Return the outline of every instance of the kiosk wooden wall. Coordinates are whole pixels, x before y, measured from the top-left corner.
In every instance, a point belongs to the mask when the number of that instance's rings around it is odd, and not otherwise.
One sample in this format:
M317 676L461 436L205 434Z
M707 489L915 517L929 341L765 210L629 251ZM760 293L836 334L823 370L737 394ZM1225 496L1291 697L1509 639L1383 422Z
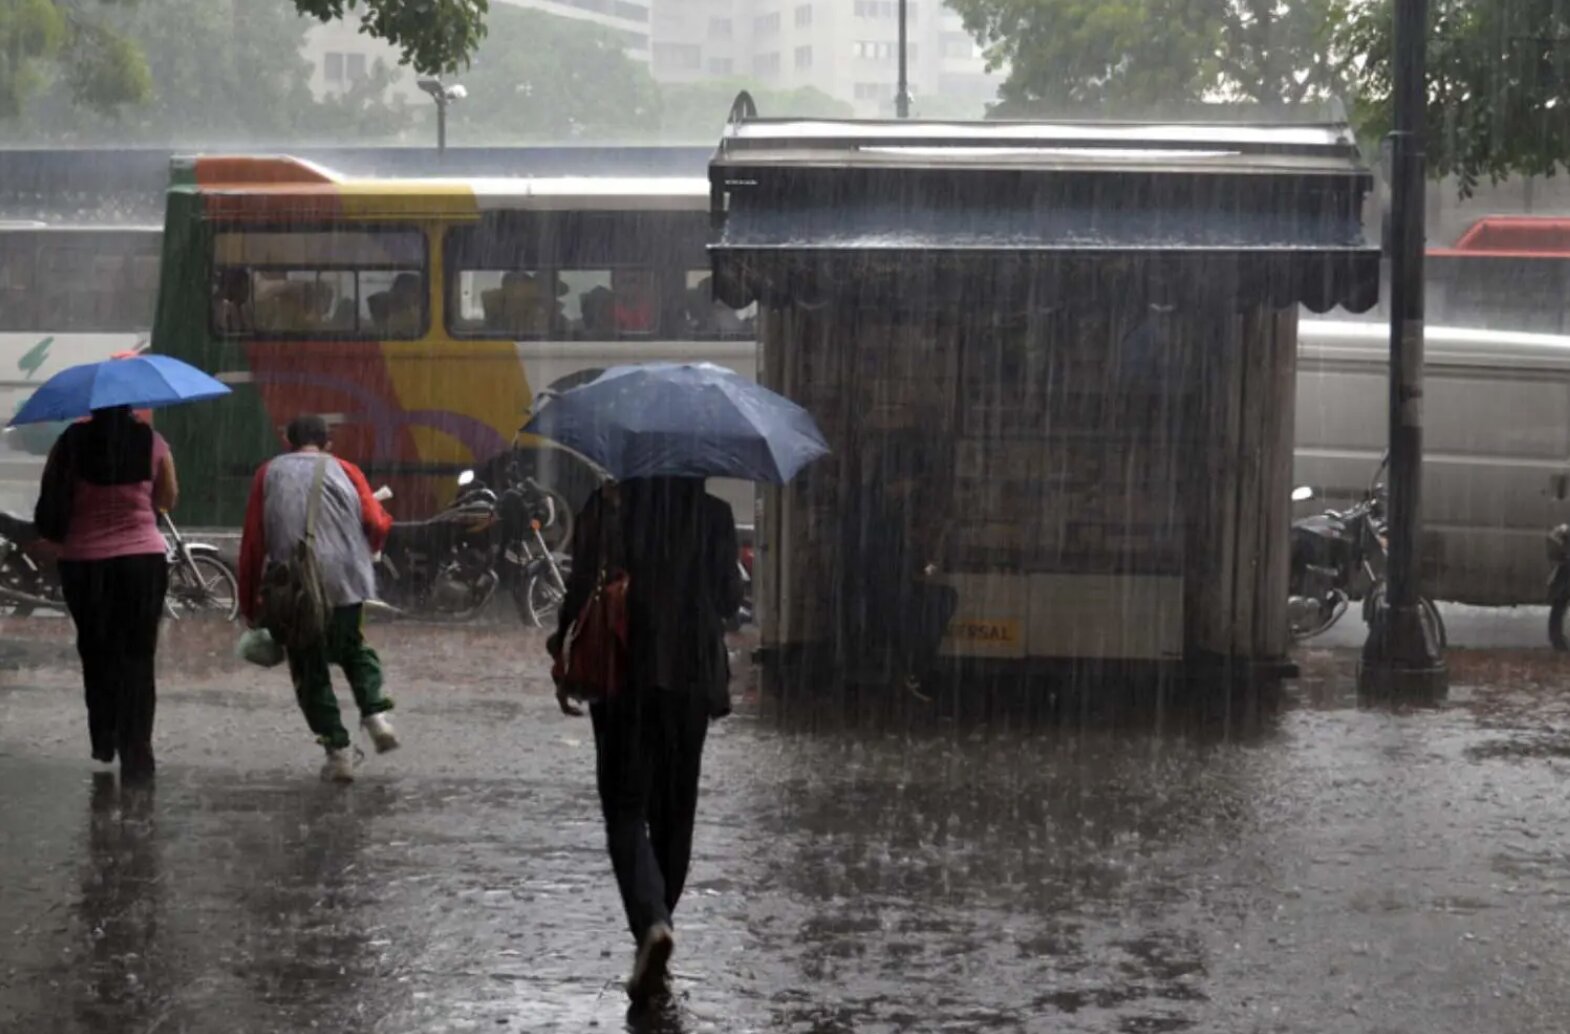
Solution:
M813 411L835 451L786 489L770 491L761 525L760 612L764 648L807 648L854 669L864 649L847 635L847 613L868 601L853 599L858 548L878 531L855 525L869 512L866 496L887 487L869 479L869 460L892 436L943 445L912 463L932 498L946 500L952 524L942 559L946 579L961 588L962 605L944 652L962 658L1016 662L1133 658L1176 662L1278 662L1286 656L1287 563L1296 310L1239 312L1224 305L1122 307L1109 300L1019 312L916 305L894 315L867 304L766 307L760 322L760 379Z

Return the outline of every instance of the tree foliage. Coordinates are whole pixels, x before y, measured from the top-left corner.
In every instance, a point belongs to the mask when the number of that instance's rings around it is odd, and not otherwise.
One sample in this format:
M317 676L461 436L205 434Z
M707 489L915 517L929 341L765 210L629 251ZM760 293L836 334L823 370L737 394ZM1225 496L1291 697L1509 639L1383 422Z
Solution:
M990 68L1010 69L999 95L1012 108L1108 106L1125 111L1207 99L1247 100L1264 104L1293 104L1324 95L1338 85L1338 70L1327 43L1332 0L1147 0L949 0L973 36L984 46Z
M1433 0L1429 38L1427 145L1431 174L1455 176L1465 196L1485 177L1496 182L1512 174L1551 176L1570 162L1570 6L1555 0ZM1352 56L1358 84L1353 111L1361 129L1370 136L1385 134L1393 123L1391 0L1370 3L1351 5L1337 32L1337 45Z
M300 12L327 22L358 14L361 22L361 32L391 44L400 50L402 62L421 74L436 75L452 73L468 65L485 35L489 0L293 0Z
M102 22L101 15L124 6L129 0L0 0L0 119L15 117L28 97L46 77L45 66L57 62L70 71L63 81L76 101L103 109L144 99L150 91L150 77L146 61L133 45Z
M139 15L156 20L169 11L194 9L178 0L0 0L0 120L17 117L28 98L46 84L64 86L75 104L103 113L144 103L154 96L156 75L142 41L122 30L127 19ZM361 32L398 48L403 63L424 74L446 74L466 66L485 34L489 0L287 0L290 16L308 15L322 22L358 16ZM253 8L269 18L277 13L275 0L209 0L198 16L228 17L233 10L237 24L247 21ZM169 43L186 41L177 26ZM278 62L289 66L288 56Z
M612 31L588 23L527 9L499 6L491 15L489 31L462 80L469 96L449 110L453 144L475 144L539 138L561 140L618 137L643 134L659 123L659 92L646 64L627 58L622 40Z
M149 69L148 90L140 103L109 105L85 103L77 90L44 89L25 104L16 134L55 142L116 143L275 144L305 140L380 139L395 135L413 122L413 114L401 100L388 101L388 88L399 73L379 63L342 94L315 99L310 88L311 67L300 51L311 22L299 14L290 0L142 0L106 15L98 28L140 54ZM39 67L43 86L82 73L59 60Z
M1368 138L1386 132L1391 124L1392 0L949 0L986 51L991 67L1009 69L995 114L1083 111L1106 115L1158 115L1203 102L1242 101L1274 108L1337 96L1349 98L1358 130ZM1512 173L1549 175L1570 159L1570 4L1557 0L1433 0L1431 13L1428 142L1431 172L1456 176L1464 193L1485 176L1496 180Z

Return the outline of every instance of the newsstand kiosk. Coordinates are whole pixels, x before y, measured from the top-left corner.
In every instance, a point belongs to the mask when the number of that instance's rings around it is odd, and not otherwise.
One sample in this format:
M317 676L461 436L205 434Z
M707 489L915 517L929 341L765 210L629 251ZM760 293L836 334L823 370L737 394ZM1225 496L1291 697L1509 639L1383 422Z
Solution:
M835 451L788 486L762 495L756 593L764 668L801 678L897 676L902 660L874 629L918 625L910 583L932 582L952 588L952 614L934 647L949 666L975 672L1132 667L1257 679L1290 674L1286 612L1298 309L1367 311L1378 301L1380 254L1363 240L1362 208L1373 183L1346 125L869 122L777 120L735 117L711 165L716 296L732 306L759 305L759 379L812 411Z

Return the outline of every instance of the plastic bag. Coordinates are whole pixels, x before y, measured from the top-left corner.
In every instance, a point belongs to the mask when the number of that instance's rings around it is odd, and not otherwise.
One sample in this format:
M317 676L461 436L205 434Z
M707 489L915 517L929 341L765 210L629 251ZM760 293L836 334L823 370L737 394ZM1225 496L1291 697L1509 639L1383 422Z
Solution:
M282 663L286 659L284 648L274 640L271 634L265 629L256 628L247 630L241 635L236 648L236 653L239 658L249 663L270 668Z

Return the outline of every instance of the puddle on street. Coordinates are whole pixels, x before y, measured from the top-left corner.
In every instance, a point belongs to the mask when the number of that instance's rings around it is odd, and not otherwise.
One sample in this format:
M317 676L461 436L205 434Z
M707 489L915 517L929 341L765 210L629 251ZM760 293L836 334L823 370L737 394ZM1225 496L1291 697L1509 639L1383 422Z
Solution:
M381 637L407 748L366 762L348 790L316 782L317 756L280 675L239 669L227 655L228 635L192 632L187 661L166 664L159 718L159 783L147 794L120 788L87 761L76 676L61 664L6 674L0 689L0 821L8 842L0 858L0 1026L54 1031L379 1030L993 1031L1362 1030L1560 1030L1570 994L1564 944L1570 810L1562 790L1570 715L1559 691L1565 664L1545 651L1452 657L1452 703L1404 715L1355 707L1343 653L1310 652L1283 714L1252 737L916 720L848 726L780 721L752 693L710 739L693 875L678 916L675 1001L629 1021L619 984L631 956L601 841L588 726L561 718L541 681L538 644L513 632L409 629ZM47 652L48 629L27 648Z

